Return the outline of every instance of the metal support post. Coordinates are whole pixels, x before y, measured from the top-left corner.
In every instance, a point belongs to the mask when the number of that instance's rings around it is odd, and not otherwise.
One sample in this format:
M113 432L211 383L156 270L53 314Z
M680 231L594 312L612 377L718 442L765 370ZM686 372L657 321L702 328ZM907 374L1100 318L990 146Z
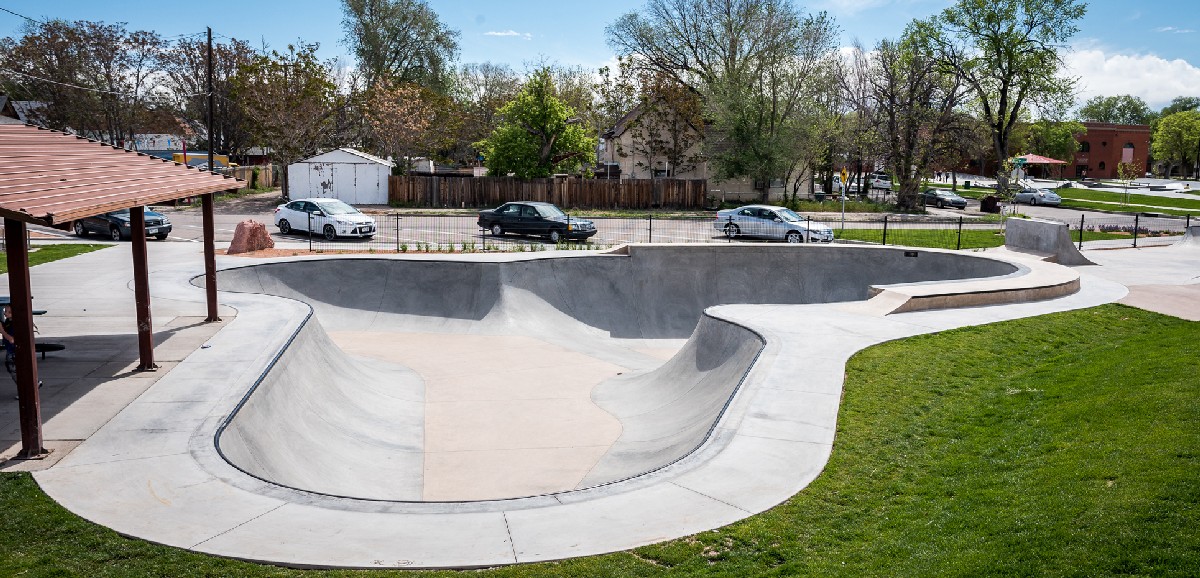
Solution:
M649 224L648 229L648 233L649 243L653 243L653 213L648 216L648 222Z
M153 328L152 324L148 275L148 259L144 212L143 205L130 208L131 243L133 262L136 310L140 362L137 371L152 371L158 368L154 361L153 344Z
M206 322L216 322L220 321L218 309L215 257L214 193L202 194L202 219L205 272L205 282L207 305L207 315Z
M400 214L394 215L395 219L395 228L394 226L395 234L396 252L400 254Z
M5 218L4 225L7 261L9 272L10 301L15 351L14 356L17 384L19 417L22 445L18 457L24 459L35 459L47 453L43 447L42 428L36 357L34 345L28 253L26 242L26 226L24 222Z
M1140 218L1140 214L1135 214L1135 219L1133 233L1133 247L1136 248L1137 246L1138 233Z
M888 215L885 214L883 221L882 244L886 246L887 242L888 220Z
M1081 214L1080 219L1079 232L1078 249L1081 250L1083 249L1084 232L1085 222L1085 215Z
M307 220L308 242L308 250L310 253L313 251L312 244L312 214L307 212Z
M964 217L960 216L958 222L958 233L957 237L956 250L961 250L962 242L961 244L962 239L963 223L963 218Z

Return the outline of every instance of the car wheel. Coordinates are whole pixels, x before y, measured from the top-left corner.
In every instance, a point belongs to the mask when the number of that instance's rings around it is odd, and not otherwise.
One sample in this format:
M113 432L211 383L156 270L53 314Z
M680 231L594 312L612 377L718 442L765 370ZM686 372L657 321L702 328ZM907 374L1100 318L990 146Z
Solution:
M122 240L122 235L118 227L110 227L110 236L112 240L117 241Z
M158 240L162 241L167 239L169 235L165 234L158 234L154 237Z
M803 243L805 240L803 234L797 231L789 231L785 237L786 242L791 243Z
M501 236L505 233L501 225L497 223L498 224L493 224L490 230L493 236Z
M1029 205L1031 206L1035 206L1037 203L1037 202L1036 198L1031 198L1029 201Z
M87 236L88 232L82 221L77 220L73 224L73 230L76 235L80 237L84 237Z
M277 225L279 229L281 234L289 234L292 230L289 222L285 219L281 219Z
M323 230L324 238L329 241L335 240L337 236L335 227L331 225L326 225Z
M944 201L939 200L937 203L937 207L940 209L942 209L946 206L945 205Z
M725 225L724 230L725 235L730 238L736 237L740 232L739 227L735 224L730 224Z
M560 242L562 238L561 231L558 229L550 229L548 236L549 241L556 244Z

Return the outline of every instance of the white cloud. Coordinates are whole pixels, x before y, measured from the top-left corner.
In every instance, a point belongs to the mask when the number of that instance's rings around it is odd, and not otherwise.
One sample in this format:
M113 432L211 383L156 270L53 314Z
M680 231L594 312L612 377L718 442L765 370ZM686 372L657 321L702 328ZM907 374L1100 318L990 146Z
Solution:
M505 31L491 31L483 33L485 36L506 37L518 37L527 40L532 40L532 33L521 33L510 29Z
M1066 74L1080 77L1080 103L1094 96L1111 96L1128 94L1140 97L1153 109L1159 109L1167 105L1174 97L1200 94L1200 67L1182 59L1168 60L1153 54L1136 55L1112 54L1098 48L1078 49L1065 55Z
M891 0L824 0L816 4L818 8L843 16L852 16L864 11L879 8L891 3Z
M1154 29L1154 32L1161 33L1165 33L1184 34L1196 32L1192 29L1183 29L1172 26L1166 26Z

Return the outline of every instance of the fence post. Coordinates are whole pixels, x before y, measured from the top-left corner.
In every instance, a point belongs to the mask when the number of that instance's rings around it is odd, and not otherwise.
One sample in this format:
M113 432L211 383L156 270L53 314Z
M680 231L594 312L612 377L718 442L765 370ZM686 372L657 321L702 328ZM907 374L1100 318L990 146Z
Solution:
M308 223L307 227L308 233L308 250L311 254L312 250L312 214L308 212L307 217Z
M1186 214L1185 227L1185 234L1187 228L1190 228L1190 220L1191 216L1189 213L1187 216Z
M1078 249L1081 250L1083 249L1084 228L1085 224L1085 215L1081 214L1080 221L1079 232Z
M649 238L648 242L651 243L653 242L653 214L648 214L649 228Z
M735 235L731 234L733 225L732 212L728 217L727 225L725 229L727 240L727 242L732 243L732 241L734 236Z
M400 253L400 214L394 215L395 219L395 233L396 253Z
M1138 231L1140 219L1140 214L1135 214L1135 220L1133 234L1133 247L1136 248L1137 246Z
M886 246L887 242L888 219L888 215L885 214L884 217L883 222L882 245Z
M956 250L961 250L961 246L963 226L963 218L964 217L960 216L958 222L958 233L957 237Z

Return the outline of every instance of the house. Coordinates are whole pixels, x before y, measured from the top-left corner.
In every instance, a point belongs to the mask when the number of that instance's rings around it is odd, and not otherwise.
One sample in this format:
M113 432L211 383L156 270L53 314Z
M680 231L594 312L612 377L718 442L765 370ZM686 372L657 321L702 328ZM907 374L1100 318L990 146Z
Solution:
M625 179L643 179L664 178L708 180L709 193L723 201L734 202L762 201L764 187L769 189L769 198L778 202L795 189L806 194L809 190L809 181L784 183L781 178L768 183L755 182L752 178L715 179L705 152L705 138L712 138L710 127L702 131L692 122L671 110L661 102L653 105L640 104L621 117L612 128L600 135L597 151L597 177L602 178Z
M289 198L325 197L336 198L353 205L371 204L384 205L388 204L388 178L395 163L351 148L338 148L292 164L287 167L288 193Z

